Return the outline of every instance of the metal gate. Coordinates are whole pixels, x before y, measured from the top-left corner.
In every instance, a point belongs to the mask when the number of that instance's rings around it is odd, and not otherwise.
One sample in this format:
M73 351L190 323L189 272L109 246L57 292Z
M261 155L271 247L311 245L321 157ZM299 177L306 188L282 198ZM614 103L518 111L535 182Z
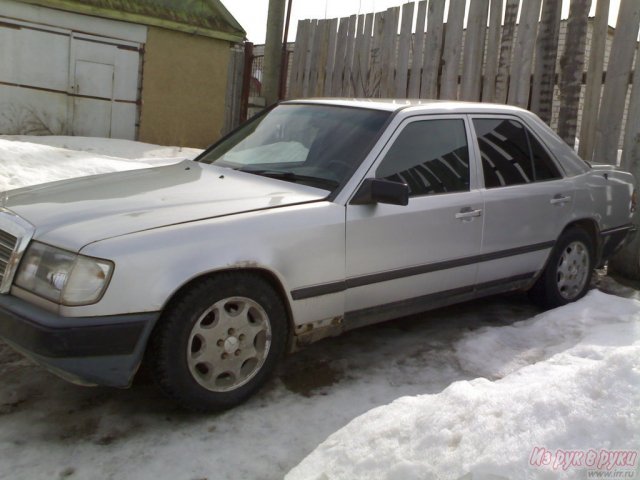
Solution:
M142 45L138 43L75 32L61 28L0 17L0 81L0 133L7 134L58 135L75 135L135 139L138 116L140 72Z

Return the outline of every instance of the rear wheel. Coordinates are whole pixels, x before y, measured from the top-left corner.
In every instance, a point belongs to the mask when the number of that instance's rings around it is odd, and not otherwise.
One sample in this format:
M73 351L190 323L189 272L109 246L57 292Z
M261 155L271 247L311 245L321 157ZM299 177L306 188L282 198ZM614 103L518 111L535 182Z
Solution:
M588 291L593 270L594 249L592 240L588 234L579 228L571 228L563 233L556 244L546 267L530 292L531 297L538 303L547 308L554 308L577 300L583 297Z
M198 411L212 411L231 407L247 399L266 381L285 349L288 327L285 308L277 292L265 281L254 275L243 273L226 273L198 282L167 309L155 331L150 344L150 354L154 376L161 389L188 409Z

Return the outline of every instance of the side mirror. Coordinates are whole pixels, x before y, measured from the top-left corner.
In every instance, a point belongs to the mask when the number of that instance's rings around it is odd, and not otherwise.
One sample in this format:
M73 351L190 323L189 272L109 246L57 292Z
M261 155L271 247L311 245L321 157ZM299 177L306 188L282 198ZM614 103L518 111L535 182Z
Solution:
M379 178L366 178L350 203L356 205L362 205L379 203L406 206L409 200L409 189L406 184Z

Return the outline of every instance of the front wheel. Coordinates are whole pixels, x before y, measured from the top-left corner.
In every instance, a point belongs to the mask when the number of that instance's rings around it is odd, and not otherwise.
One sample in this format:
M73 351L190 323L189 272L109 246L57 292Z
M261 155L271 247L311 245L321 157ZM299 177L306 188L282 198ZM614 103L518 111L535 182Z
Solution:
M588 291L593 270L594 249L592 240L588 234L579 228L571 228L563 233L556 244L545 269L530 291L531 297L538 303L547 308L554 308L577 300L583 297Z
M231 407L245 400L263 384L274 369L286 346L288 326L286 310L276 291L258 276L242 273L227 273L203 280L193 286L168 308L161 319L151 340L150 351L153 372L158 384L163 391L183 406L193 411L213 411Z

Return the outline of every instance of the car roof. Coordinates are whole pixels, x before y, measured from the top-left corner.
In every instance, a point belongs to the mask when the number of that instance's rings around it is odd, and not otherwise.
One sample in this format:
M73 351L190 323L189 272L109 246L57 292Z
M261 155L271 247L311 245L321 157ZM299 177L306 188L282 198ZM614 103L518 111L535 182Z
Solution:
M456 112L465 113L479 112L486 113L521 113L526 110L509 105L474 102L442 100L424 99L382 99L360 98L308 98L310 99L291 100L282 103L287 104L312 104L340 106L380 110L392 112L408 109L412 111L422 111L432 113Z
M523 120L527 120L528 127L533 127L538 134L542 136L546 145L552 150L567 174L571 176L585 172L590 168L587 163L578 157L575 151L541 120L533 113L527 110L510 105L474 102L424 99L382 99L360 98L310 98L282 102L286 104L325 105L369 109L391 112L401 112L406 116L425 114L468 114L497 115L512 114Z

